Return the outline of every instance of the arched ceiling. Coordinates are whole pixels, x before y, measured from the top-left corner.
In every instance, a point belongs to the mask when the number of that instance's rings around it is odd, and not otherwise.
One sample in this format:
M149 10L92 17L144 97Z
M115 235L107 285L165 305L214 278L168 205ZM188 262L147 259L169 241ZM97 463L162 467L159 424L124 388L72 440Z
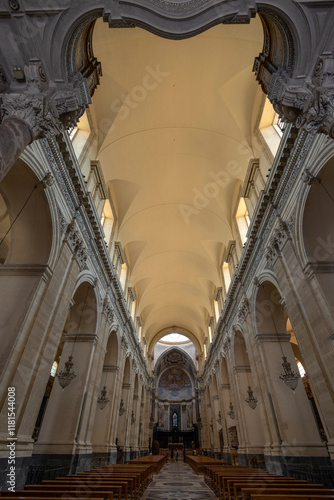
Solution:
M117 214L117 239L122 243L131 272L129 286L135 287L137 298L137 314L142 316L144 334L149 342L160 331L174 325L193 333L201 344L208 333L208 318L213 314L213 294L222 282L221 269L222 257L232 235L232 219L252 151L252 134L258 111L254 105L260 89L252 72L254 58L262 50L263 36L260 20L255 18L250 25L219 25L191 39L177 41L160 38L139 28L127 29L110 29L101 20L96 23L93 42L95 55L102 63L103 77L93 99L92 111L98 133L98 159L101 163L107 185L110 190Z

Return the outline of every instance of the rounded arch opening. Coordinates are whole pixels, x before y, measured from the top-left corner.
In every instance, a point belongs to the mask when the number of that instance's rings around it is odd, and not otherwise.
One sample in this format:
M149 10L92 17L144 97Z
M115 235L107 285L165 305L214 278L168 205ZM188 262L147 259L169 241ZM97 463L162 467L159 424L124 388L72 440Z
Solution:
M50 208L42 183L28 165L19 158L0 184L0 262L4 265L47 265L51 250L53 229Z
M302 224L302 232L305 251L309 262L314 263L322 263L334 260L334 249L331 243L334 239L334 227L332 221L332 216L334 205L334 157L332 157L324 166L314 179L311 180L311 184L305 205Z

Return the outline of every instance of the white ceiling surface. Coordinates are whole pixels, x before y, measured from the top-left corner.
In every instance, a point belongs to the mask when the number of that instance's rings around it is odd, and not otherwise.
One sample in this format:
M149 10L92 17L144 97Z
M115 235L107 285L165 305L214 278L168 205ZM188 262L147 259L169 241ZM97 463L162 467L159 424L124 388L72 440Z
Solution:
M97 22L93 40L95 56L102 62L103 77L93 99L93 113L99 133L98 157L117 212L118 233L116 237L123 245L131 272L129 285L135 288L137 296L137 314L143 317L143 333L149 341L163 329L173 325L192 332L202 344L207 333L208 318L213 314L213 295L216 287L221 286L221 263L225 248L232 238L231 221L252 152L251 137L258 110L254 109L255 97L261 91L252 72L253 59L261 51L263 38L260 20L256 19L246 26L217 26L194 38L178 41L163 39L141 29L110 29L101 21ZM225 176L223 186L212 179L218 173ZM200 192L204 197L195 199Z

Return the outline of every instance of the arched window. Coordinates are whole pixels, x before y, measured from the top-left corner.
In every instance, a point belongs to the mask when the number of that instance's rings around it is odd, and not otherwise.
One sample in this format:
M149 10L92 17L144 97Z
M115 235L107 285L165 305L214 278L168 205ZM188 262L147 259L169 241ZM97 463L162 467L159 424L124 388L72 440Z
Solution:
M229 269L229 266L227 262L225 262L224 261L222 271L223 269L223 275L225 286L225 290L226 294L227 294L231 281L231 277Z
M236 219L242 244L244 245L246 241L247 237L248 228L250 223L250 219L247 207L244 198L241 197L240 200L236 216Z

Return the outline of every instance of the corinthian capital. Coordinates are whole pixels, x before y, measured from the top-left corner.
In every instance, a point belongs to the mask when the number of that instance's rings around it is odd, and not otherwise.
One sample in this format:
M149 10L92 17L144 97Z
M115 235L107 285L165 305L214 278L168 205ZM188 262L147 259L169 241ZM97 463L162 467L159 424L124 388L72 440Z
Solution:
M59 134L62 129L62 124L53 115L48 108L48 104L45 97L41 94L37 94L33 95L29 94L5 94L2 99L2 110L3 120L14 117L22 121L27 125L31 132L32 140L44 137L50 137Z
M32 60L29 65L25 66L24 70L26 85L24 90L20 93L14 92L13 93L3 92L0 97L1 107L1 111L0 115L3 121L14 118L26 124L30 131L31 135L31 141L40 138L50 138L60 133L66 127L75 124L90 102L90 96L87 83L80 73L74 75L71 82L67 83L60 83L55 86L49 84L42 65L40 61Z

